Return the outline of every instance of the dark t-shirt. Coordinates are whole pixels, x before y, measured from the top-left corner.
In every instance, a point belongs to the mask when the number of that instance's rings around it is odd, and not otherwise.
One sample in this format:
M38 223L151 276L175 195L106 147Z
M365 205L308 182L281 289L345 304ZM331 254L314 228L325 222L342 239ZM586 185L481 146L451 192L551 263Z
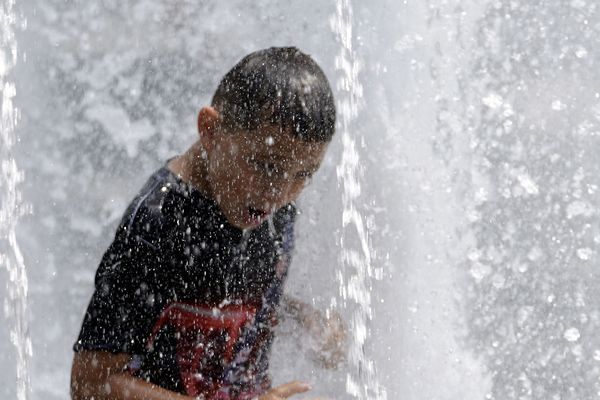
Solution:
M243 231L229 224L220 212L216 203L182 181L165 167L154 173L128 208L117 230L114 240L104 255L96 274L95 290L85 316L78 340L74 346L74 351L89 350L132 354L131 373L167 389L194 396L203 395L208 399L218 398L245 399L266 389L270 384L267 374L269 352L273 336L272 331L292 249L295 208L291 205L283 207L271 219L255 229Z

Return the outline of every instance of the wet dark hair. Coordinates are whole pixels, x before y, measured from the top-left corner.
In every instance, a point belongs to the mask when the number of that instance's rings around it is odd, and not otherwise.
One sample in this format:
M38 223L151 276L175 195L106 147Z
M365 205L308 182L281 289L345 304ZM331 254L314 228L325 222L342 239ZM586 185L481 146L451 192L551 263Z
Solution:
M238 62L221 80L212 100L212 105L221 115L223 124L228 128L254 130L266 122L279 125L301 139L310 142L329 142L335 131L335 107L332 92L325 74L312 58L293 47L272 47L251 53Z

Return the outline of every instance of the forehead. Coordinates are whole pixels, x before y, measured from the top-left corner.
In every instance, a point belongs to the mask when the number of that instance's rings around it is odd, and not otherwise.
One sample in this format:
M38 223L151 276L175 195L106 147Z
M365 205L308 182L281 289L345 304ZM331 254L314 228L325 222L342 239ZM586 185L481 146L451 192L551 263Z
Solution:
M269 159L292 162L293 161L301 163L304 161L312 164L320 162L325 153L328 143L326 142L311 142L305 141L293 135L289 129L282 129L276 125L268 125L249 132L245 131L238 136L242 143L242 149L258 157L268 157Z

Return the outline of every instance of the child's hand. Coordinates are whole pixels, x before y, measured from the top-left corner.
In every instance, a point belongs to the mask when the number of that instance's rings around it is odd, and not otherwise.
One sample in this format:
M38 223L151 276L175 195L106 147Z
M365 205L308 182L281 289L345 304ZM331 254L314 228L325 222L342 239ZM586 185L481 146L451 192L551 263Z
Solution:
M347 347L346 344L347 335L345 326L340 315L334 311L330 311L326 313L314 309L313 312L305 314L304 325L316 343L317 347L312 352L312 357L314 358L326 368L335 368L345 360Z
M330 310L326 313L318 310L309 304L293 298L289 296L284 296L283 307L283 317L290 317L299 324L308 335L304 335L300 338L302 345L308 347L307 350L312 358L326 368L335 368L346 359L347 345L347 331L344 323L340 315L336 312Z
M286 399L297 394L303 393L311 389L310 385L304 382L297 381L293 381L271 389L261 396L260 396L258 400L281 400Z

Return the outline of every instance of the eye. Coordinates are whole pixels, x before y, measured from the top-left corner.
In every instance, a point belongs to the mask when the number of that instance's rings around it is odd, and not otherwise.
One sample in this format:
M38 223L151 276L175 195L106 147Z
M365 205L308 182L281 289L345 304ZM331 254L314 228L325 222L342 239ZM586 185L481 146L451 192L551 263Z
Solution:
M278 172L278 170L277 166L273 163L272 163L266 162L268 163L263 163L263 171L267 173L270 176Z
M255 170L260 173L270 176L277 173L278 169L275 163L262 161L260 160L251 160L251 163Z
M311 179L313 175L314 174L310 171L301 171L296 174L296 177L299 179Z

